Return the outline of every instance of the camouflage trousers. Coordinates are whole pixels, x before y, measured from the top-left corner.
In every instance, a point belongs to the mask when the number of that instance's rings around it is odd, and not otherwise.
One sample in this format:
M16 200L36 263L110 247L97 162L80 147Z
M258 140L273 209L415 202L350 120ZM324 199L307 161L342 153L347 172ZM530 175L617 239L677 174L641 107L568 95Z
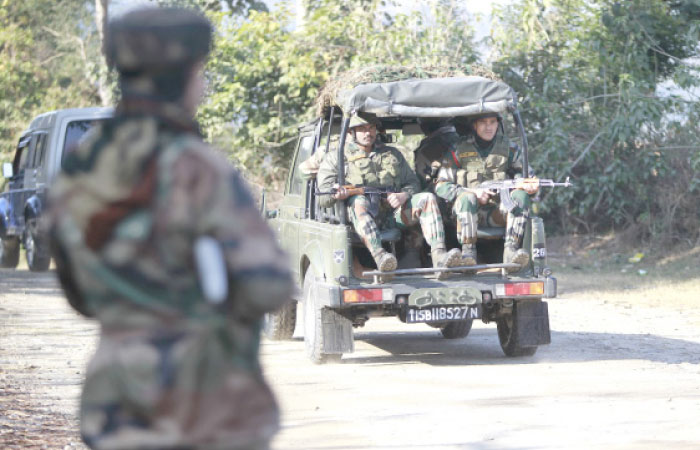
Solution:
M419 193L414 195L399 208L395 210L391 209L388 203L382 205L376 218L370 213L371 207L368 197L361 195L353 196L348 199L348 217L356 232L373 255L382 250L381 241L378 224L383 224L393 219L400 228L412 227L419 223L424 237L432 249L445 248L444 226L435 195L430 193Z
M478 225L490 227L505 227L505 245L520 248L525 231L531 205L530 196L524 190L515 190L511 192L511 197L516 206L511 212L505 215L496 204L479 205L476 195L462 188L452 195L452 192L442 192L454 187L437 184L436 191L441 198L452 197L453 201L448 201L448 206L451 211L450 219L456 226L458 240L460 244L475 245L477 238L477 229Z
M277 405L259 370L243 367L232 352L238 345L232 341L236 332L220 327L216 329L159 332L151 331L102 331L98 348L88 367L80 406L81 432L84 441L91 448L106 449L266 449L279 426Z

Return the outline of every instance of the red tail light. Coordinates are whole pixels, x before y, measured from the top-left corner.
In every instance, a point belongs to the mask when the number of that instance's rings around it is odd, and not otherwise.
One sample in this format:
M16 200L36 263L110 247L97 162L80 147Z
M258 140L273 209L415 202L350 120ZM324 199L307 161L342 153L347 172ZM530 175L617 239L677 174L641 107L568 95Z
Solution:
M391 289L360 289L356 290L352 289L343 291L343 299L344 303L380 303L385 300L393 300Z
M516 296L533 295L544 295L544 282L539 281L537 282L530 282L512 283L501 285L497 285L495 288L495 293L500 296L512 297Z

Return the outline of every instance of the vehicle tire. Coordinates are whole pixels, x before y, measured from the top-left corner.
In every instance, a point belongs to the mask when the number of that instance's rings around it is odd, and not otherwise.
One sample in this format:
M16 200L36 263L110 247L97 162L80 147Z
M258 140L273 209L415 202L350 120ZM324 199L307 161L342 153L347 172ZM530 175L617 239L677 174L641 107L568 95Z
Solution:
M271 340L289 340L293 336L296 323L296 301L289 301L276 311L265 314L263 328L265 336Z
M316 278L313 266L310 266L307 271L304 278L303 289L304 323L304 339L306 351L311 361L317 364L321 364L341 361L342 354L329 354L323 352L324 346L324 338L321 306L318 305L317 296Z
M465 338L469 333L472 327L473 321L472 319L462 321L450 322L444 326L440 328L440 330L444 338L449 339L458 339Z
M20 249L19 240L17 237L9 237L0 239L0 267L13 269L17 267L19 260Z
M34 272L42 272L48 270L50 264L51 256L48 247L48 238L39 234L36 230L37 226L36 219L28 219L26 230L24 234L24 244L28 268Z
M517 304L515 303L512 315L498 319L497 322L497 328L499 340L502 349L506 356L510 357L531 356L535 354L537 350L538 346L529 346L525 347L520 345L517 341L517 322L513 320L516 313Z

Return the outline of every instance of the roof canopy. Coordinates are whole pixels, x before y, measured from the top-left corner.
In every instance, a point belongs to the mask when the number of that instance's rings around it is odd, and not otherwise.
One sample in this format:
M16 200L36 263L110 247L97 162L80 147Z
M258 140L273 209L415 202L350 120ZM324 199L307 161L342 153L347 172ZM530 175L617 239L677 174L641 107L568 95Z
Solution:
M361 84L352 89L339 92L337 100L342 109L347 112L362 112L375 114L379 117L402 116L425 117L451 117L493 112L501 113L515 108L517 104L517 97L514 91L505 83L477 76L418 79L412 79L390 82Z

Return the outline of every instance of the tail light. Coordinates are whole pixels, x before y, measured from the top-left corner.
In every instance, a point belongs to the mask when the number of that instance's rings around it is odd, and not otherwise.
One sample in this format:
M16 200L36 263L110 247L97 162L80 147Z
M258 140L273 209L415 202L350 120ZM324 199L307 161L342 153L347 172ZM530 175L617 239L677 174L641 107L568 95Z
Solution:
M393 294L391 289L352 289L343 291L343 303L380 303L384 301L393 302Z
M495 286L495 295L502 297L511 297L535 295L544 295L544 282L540 281L536 282L523 282L503 284L499 284Z

